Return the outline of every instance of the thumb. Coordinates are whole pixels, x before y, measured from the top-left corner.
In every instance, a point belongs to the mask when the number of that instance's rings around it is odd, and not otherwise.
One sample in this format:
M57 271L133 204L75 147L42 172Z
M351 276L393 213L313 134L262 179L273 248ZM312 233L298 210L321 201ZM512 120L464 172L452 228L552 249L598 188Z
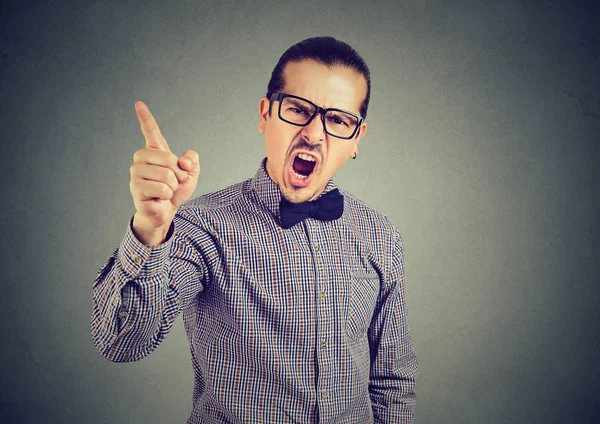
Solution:
M178 163L181 168L186 171L191 175L195 177L199 175L200 171L199 160L199 156L197 152L190 150L188 150L179 158Z

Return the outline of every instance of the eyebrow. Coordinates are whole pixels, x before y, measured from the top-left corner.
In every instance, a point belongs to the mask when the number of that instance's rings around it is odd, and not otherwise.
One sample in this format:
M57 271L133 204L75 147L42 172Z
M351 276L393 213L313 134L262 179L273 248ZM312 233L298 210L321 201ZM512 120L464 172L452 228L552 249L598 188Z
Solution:
M302 100L297 98L291 97L287 97L288 101L289 101L295 105L298 106L305 106L308 105L304 102L311 102L305 99ZM314 107L312 104L308 104L309 106Z
M311 108L315 108L315 106L313 102L307 99L302 98L290 97L289 96L285 98L292 103L297 106L305 106L304 102L308 102L311 107ZM349 113L355 115L359 117L361 116L360 113L346 110L334 107L330 107L332 108L322 108L325 109L335 109L331 112L342 113Z

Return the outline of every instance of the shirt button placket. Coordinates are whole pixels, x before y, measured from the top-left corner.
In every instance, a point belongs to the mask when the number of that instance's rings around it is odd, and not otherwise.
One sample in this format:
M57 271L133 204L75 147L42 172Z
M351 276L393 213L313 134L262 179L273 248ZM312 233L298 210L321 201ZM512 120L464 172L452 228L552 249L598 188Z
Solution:
M329 376L327 364L328 360L328 349L329 345L328 334L328 314L327 295L325 287L323 285L319 290L318 296L320 305L319 324L319 331L320 337L318 340L319 375L319 383L321 406L320 408L323 416L327 416L326 410L328 409L326 405L329 399L329 389L328 384Z
M324 418L328 416L329 404L331 396L328 368L329 332L330 325L328 321L331 312L328 308L327 277L327 259L324 255L324 244L317 241L318 235L322 233L320 228L313 228L307 225L306 229L309 234L309 241L312 245L312 255L315 266L315 281L317 281L316 291L316 300L319 305L317 309L319 315L316 317L318 324L318 328L317 332L318 336L316 350L319 373L317 385L317 391L319 398L319 415Z

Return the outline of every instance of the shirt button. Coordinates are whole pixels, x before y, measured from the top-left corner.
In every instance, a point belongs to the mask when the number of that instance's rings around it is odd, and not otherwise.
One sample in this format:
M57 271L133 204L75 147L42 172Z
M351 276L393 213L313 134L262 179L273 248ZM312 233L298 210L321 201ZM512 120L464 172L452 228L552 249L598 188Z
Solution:
M323 338L320 344L321 348L325 348L327 345L327 339Z
M325 291L321 291L319 294L320 300L323 301L325 297L325 293L326 295Z
M142 258L138 256L135 256L134 258L134 262L139 265L142 264Z
M324 389L321 393L323 398L327 398L328 396L328 392L325 390Z
M122 317L126 317L128 316L128 312L126 311L120 311L119 315Z
M314 249L317 253L320 249L319 245L315 245L314 248Z

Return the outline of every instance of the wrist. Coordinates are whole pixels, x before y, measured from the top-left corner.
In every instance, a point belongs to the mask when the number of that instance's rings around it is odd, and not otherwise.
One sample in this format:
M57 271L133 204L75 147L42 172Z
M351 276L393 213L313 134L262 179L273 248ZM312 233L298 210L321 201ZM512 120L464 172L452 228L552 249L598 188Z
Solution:
M134 235L139 241L147 246L155 246L164 243L168 237L172 222L172 220L158 227L154 227L147 219L136 212L132 220L131 228Z

